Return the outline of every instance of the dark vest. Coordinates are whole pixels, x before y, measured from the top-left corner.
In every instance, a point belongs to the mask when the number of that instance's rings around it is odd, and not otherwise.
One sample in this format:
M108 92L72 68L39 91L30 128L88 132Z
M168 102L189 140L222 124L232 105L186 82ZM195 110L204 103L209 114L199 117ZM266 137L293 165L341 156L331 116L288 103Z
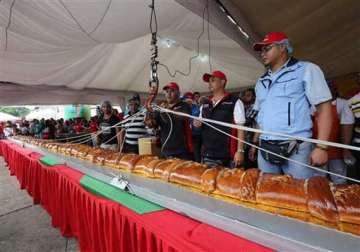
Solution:
M168 156L176 155L181 154L188 153L186 135L186 131L185 127L190 124L189 123L188 119L183 117L168 113L168 115L165 113L160 113L158 122L161 128L160 133L160 139L162 147L169 136L169 138L165 145L163 149L164 154ZM171 109L175 111L191 114L190 106L186 103L181 101L172 108ZM169 117L170 115L172 122L172 130L170 136L169 135L171 125Z
M212 158L230 158L230 137L223 134L208 126L203 123L202 134L202 139L203 143L202 148L202 156ZM229 123L234 123L234 118L233 113L238 97L231 95L227 95L213 108L212 102L203 105L202 110L202 117L218 121ZM231 135L231 128L214 124L211 124L214 126Z

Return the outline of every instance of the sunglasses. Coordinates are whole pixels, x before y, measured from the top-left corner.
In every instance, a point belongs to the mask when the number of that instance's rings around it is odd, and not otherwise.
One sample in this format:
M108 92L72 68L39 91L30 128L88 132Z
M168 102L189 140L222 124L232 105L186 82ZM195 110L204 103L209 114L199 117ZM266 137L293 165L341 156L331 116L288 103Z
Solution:
M276 44L272 44L262 47L261 52L262 53L266 53L272 49Z

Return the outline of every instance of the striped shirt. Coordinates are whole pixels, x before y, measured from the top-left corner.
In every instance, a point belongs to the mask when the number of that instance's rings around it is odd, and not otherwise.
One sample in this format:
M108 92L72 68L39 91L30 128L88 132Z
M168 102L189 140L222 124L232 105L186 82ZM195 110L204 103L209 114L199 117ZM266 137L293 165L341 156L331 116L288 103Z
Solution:
M147 129L145 127L144 118L145 120L145 116L144 114L140 114L132 118L126 123L124 124L125 130L125 143L132 145L137 145L138 143L138 139L144 137L146 137L147 133ZM129 115L128 115L123 118L126 119L131 116Z
M360 93L358 93L358 94L351 98L350 97L349 104L350 108L354 116L355 121L354 128L353 143L357 145L360 145Z

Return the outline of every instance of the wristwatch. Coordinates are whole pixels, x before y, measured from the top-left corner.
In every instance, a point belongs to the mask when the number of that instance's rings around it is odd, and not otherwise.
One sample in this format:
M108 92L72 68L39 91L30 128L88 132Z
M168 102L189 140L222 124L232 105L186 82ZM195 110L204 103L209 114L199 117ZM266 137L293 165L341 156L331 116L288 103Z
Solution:
M241 153L245 153L244 149L239 149L235 152Z
M323 149L321 150L327 151L328 150L328 146L323 144L316 144L316 148Z

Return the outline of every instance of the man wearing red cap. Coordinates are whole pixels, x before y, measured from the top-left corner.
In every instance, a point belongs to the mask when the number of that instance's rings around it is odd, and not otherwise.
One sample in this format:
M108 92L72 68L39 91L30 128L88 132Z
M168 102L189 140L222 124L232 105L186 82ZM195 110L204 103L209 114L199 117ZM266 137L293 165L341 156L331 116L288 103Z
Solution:
M268 70L259 79L256 84L256 101L254 107L258 112L257 122L261 130L274 133L279 133L306 138L312 138L311 106L315 106L318 113L318 139L328 141L331 128L331 94L321 70L317 65L309 62L299 61L290 56L293 50L285 33L279 32L273 32L266 35L262 42L254 44L254 50L261 52L261 57ZM261 134L259 143L262 148L305 164L310 164L314 166L323 166L328 162L327 145L317 144L314 149L313 144L271 134ZM282 159L265 151L261 151L258 155L258 164L260 169L265 172L280 174L281 173L289 174L296 178L303 179L319 174L314 170L299 164Z
M212 95L207 103L203 104L201 108L200 117L229 123L244 124L245 120L244 106L238 96L232 95L225 91L225 86L227 82L226 75L220 71L214 71L210 74L204 74L203 77L204 82L209 83L209 88L212 93ZM234 139L206 125L196 121L194 125L202 128L202 159L204 163L210 166L233 166L237 167L241 166L244 160L244 155L243 142L234 140ZM244 140L244 134L242 130L238 130L218 125L213 125L216 127L227 133ZM233 159L233 165L230 164L231 159Z
M160 138L162 155L167 158L171 158L190 159L191 157L192 148L191 131L189 121L187 118L174 115L169 113L165 113L156 111L156 112L149 114L146 123L149 127L159 129ZM166 103L166 108L176 111L191 114L191 109L188 104L180 99L180 90L178 84L174 82L170 82L162 89L165 91Z

